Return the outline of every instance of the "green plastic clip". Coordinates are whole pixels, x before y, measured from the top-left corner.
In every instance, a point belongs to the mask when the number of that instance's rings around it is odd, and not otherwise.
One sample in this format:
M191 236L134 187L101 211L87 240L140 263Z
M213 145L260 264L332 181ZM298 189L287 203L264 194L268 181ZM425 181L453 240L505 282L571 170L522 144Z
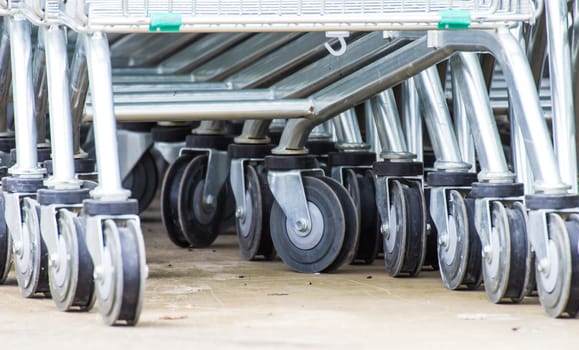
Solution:
M181 14L169 12L164 13L151 13L150 18L149 32L179 32L182 25L182 18Z
M471 16L470 11L464 10L454 10L450 9L450 10L439 11L439 15L441 16L441 20L438 24L438 29L461 30L468 29L471 23Z

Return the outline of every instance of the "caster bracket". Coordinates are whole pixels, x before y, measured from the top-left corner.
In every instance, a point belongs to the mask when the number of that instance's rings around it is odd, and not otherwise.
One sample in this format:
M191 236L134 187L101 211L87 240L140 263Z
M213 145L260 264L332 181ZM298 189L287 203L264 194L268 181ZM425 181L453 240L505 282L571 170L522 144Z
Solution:
M223 186L228 179L230 167L230 160L227 151L210 149L185 148L181 150L180 155L188 154L199 155L205 154L208 155L208 161L204 184L203 187L203 202L207 205L215 205L215 202Z
M272 194L286 216L288 222L294 224L297 232L307 235L311 227L311 218L308 206L302 178L302 174L319 174L323 175L322 169L308 169L306 170L274 171L268 171L268 181Z
M388 233L390 218L389 219L390 213L390 182L393 180L407 180L413 181L420 182L422 189L423 187L423 180L422 176L407 176L403 177L391 176L377 176L376 183L376 202L380 219L382 224L380 229L382 234L384 235Z

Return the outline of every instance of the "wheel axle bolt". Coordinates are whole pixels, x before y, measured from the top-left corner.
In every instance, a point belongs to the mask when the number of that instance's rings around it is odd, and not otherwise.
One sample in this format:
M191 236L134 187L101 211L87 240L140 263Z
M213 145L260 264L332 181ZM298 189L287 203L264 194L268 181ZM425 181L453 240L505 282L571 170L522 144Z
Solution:
M298 231L303 232L307 231L309 226L307 220L303 219L298 219L296 222L295 226Z
M215 203L215 199L213 195L207 195L204 200L204 203L209 206L214 206Z
M447 246L448 242L448 235L442 235L441 237L440 235L438 242L440 246L445 247Z
M15 255L20 256L22 255L22 243L20 242L14 242L13 245L13 250Z
M492 249L490 245L485 245L482 250L482 254L485 259L489 261L491 260L492 256Z
M537 267L538 271L542 273L549 271L550 267L550 263L548 259L544 258L542 259L541 259Z
M58 267L58 255L56 254L51 254L50 257L49 261L49 265L51 268L55 268Z
M389 229L387 225L383 224L380 228L380 232L387 238L388 238L390 234Z
M241 219L243 219L245 215L244 211L240 206L238 209L237 207L235 214L236 218Z
M103 277L103 270L101 266L97 266L94 268L93 277L95 281L101 281Z

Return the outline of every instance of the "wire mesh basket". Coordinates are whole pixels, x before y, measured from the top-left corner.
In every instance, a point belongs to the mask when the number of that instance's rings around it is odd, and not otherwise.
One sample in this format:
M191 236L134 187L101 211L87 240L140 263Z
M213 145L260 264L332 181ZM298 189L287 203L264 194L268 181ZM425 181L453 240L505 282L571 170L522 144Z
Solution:
M59 0L46 0L46 8L55 9L49 3L58 3L64 21L78 30L116 32L155 32L159 31L176 32L259 32L282 31L358 31L491 28L522 22L533 22L544 0L83 0L63 2Z

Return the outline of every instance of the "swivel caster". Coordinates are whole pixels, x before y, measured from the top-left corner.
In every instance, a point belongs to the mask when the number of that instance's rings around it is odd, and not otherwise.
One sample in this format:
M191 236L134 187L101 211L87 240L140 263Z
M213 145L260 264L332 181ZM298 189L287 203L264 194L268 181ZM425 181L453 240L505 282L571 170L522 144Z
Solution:
M419 183L410 181L406 183L399 180L392 180L390 190L389 222L387 227L383 226L384 258L387 272L390 276L396 277L404 275L415 276L420 272L425 256L426 247L425 212L425 207L423 194Z
M224 186L216 197L208 196L204 198L203 193L208 161L208 155L200 155L192 159L185 167L179 184L176 203L178 218L181 229L190 245L194 247L208 247L214 242L219 233L221 222L224 218L224 206L226 199L226 190Z
M547 247L549 256L549 262L536 261L535 265L537 288L542 308L552 317L559 317L566 316L574 318L579 310L579 252L577 248L579 244L579 215L575 214L570 215L566 221L557 213L548 214L548 224L549 238Z
M12 241L8 233L8 230L5 219L5 212L4 197L0 194L0 284L4 283L10 270L12 262Z
M133 198L138 200L140 213L147 209L155 197L159 181L158 169L155 158L151 152L151 149L143 154L139 160L132 169L130 173L123 179L123 187L130 190Z
M528 285L530 278L531 251L530 244L527 239L526 224L526 212L522 204L518 202L513 203L512 207L507 209L501 201L493 201L491 209L491 230L488 244L483 244L483 276L485 289L490 302L497 303L507 300L517 303L521 301L528 292Z
M88 246L95 265L94 274L96 297L100 314L107 325L134 325L138 322L143 301L145 282L147 275L145 262L144 245L138 219L120 219L93 217L88 217L87 220Z
M450 190L448 197L448 209L447 232L439 234L438 251L439 270L444 284L448 289L455 290L463 286L469 289L475 289L479 287L482 281L481 250L480 240L475 231L473 217L473 212L468 208L464 198L464 194L456 190Z
M276 200L271 211L270 228L274 246L280 257L288 266L296 271L308 273L325 272L332 268L337 268L333 264L338 258L342 250L346 234L347 223L341 203L340 198L332 188L321 179L310 176L303 176L302 181L311 220L309 223L302 219L297 222L289 222L284 212Z
M13 243L14 257L14 261L18 285L21 292L24 297L29 298L41 293L45 295L49 294L48 269L48 252L41 238L39 218L39 203L34 199L26 197L21 199L21 205L16 204L18 208L12 208L19 211L20 227L15 228L20 230L19 234L12 234L13 238L20 236L20 239L14 239Z
M266 260L272 260L276 255L271 238L270 229L270 214L274 199L269 189L263 170L259 171L252 165L245 165L245 192L244 196L245 206L245 213L236 213L236 229L241 252L245 259L250 260L256 260L258 256L262 256Z
M372 264L378 255L378 250L381 244L381 237L379 227L379 219L376 207L375 196L375 189L372 171L367 171L363 174L359 174L351 169L346 169L344 176L344 183L355 205L359 219L360 224L358 244L353 263L366 264Z
M60 311L68 311L72 310L87 311L91 309L95 300L93 273L93 264L86 243L85 223L77 214L66 209L60 209L57 213L58 218L57 235L57 253L49 257L49 285L52 299Z
M168 168L163 179L161 190L161 215L162 221L170 239L177 246L185 248L191 245L180 226L179 221L178 207L179 199L179 186L185 169L187 165L194 157L190 155L182 155L175 160Z

